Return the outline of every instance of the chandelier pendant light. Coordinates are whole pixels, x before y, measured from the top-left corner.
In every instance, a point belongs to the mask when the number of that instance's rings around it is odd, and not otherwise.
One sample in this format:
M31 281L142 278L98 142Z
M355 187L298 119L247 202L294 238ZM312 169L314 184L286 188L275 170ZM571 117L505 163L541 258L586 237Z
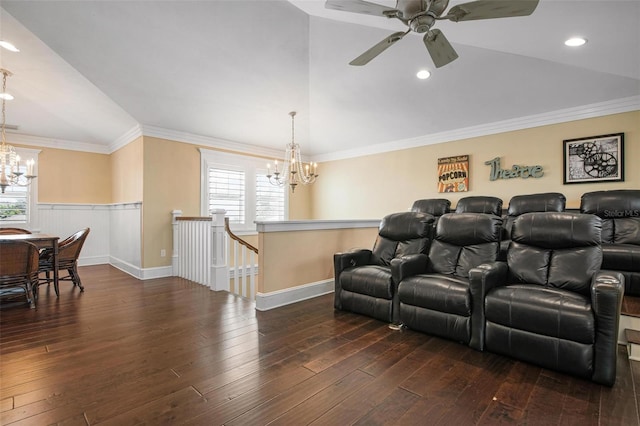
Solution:
M6 188L12 186L28 186L35 177L34 173L34 159L26 161L26 174L22 169L20 156L16 154L14 147L6 143L6 137L5 133L6 123L6 100L13 99L6 91L6 85L7 77L12 75L10 71L0 68L3 77L2 92L0 97L2 98L2 114L1 133L0 156L0 189L2 193L5 193Z
M272 164L267 165L268 169L267 178L272 185L281 187L288 184L293 194L294 190L298 184L307 185L314 183L318 176L317 171L317 163L310 162L306 164L302 163L300 148L299 144L295 143L294 119L296 112L294 111L289 113L292 121L292 132L291 143L287 144L281 171L278 160L274 160L274 170L272 174Z

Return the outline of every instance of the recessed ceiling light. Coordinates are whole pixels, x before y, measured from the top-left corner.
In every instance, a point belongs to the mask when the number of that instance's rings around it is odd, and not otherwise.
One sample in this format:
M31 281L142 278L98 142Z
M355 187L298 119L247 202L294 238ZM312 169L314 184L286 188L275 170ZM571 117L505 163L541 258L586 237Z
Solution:
M13 44L9 42L4 40L0 40L0 47L2 47L10 51L15 52L19 52L19 48L18 50Z
M587 41L586 39L579 37L573 37L567 40L566 40L564 44L571 47L576 47L584 45Z
M430 77L430 72L426 70L421 70L416 74L417 78L422 79L426 79Z
M0 93L0 99L9 100L13 100L14 98L11 94L7 93Z

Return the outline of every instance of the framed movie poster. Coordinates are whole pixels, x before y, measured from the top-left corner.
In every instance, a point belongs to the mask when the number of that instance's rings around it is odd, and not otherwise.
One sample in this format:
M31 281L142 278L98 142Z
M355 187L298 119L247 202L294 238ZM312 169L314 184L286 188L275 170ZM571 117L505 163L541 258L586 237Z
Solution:
M469 190L469 155L460 155L462 156L457 156L441 158L438 159L438 192L465 192Z
M564 163L564 184L624 181L624 132L615 134L603 135L584 138L572 139L563 141L564 147L563 155Z

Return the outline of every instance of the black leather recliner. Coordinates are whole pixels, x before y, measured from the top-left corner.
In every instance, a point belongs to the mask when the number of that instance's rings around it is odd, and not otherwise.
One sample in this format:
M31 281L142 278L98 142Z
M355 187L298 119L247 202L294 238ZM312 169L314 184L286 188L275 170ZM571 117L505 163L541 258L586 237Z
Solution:
M549 213L525 213L514 221L506 262L497 262L474 269L470 274L471 286L480 286L486 290L484 317L485 329L483 347L489 351L506 355L552 369L568 373L611 386L616 376L617 339L622 298L624 293L624 276L615 272L600 273L602 254L600 243L601 221L597 216L565 212Z
M383 218L379 226L379 233L372 250L364 249L355 249L348 252L334 254L335 287L334 308L362 314L384 321L397 323L397 309L393 305L398 303L395 297L397 285L392 276L390 266L392 259L398 256L427 252L430 247L434 217L426 213L412 212L390 214Z
M440 217L428 256L421 254L392 259L391 265L393 277L398 281L399 316L402 324L412 329L458 341L476 348L480 329L475 317L477 312L483 310L484 294L481 287L474 288L469 285L468 274L470 269L484 263L495 261L498 255L502 220L499 216L476 213L450 213Z
M419 212L426 213L433 215L435 219L433 225L433 235L435 235L435 230L439 217L449 212L451 203L448 199L439 198L437 199L421 199L414 202L412 206L411 211L415 212Z
M499 198L491 196L467 196L469 197L464 197L459 200L456 206L455 213L478 213L491 214L499 216L502 216L502 200Z
M502 239L499 260L506 260L506 255L510 240L511 229L516 218L523 213L540 212L564 212L566 205L566 198L563 194L555 192L544 193L521 195L512 197L509 203L507 213L503 218L503 224Z
M602 220L602 240L603 260L602 269L621 272L625 277L625 295L640 296L640 190L611 190L586 193L582 195L580 211L584 213L598 215Z
M437 199L424 199L416 200L411 207L411 211L416 212L421 212L430 214L437 218L449 212L451 203L448 199L439 198Z

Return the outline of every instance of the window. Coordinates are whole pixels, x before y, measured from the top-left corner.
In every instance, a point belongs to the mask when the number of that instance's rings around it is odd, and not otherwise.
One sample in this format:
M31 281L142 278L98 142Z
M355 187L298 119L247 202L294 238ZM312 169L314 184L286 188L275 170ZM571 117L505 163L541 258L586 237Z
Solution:
M231 223L245 224L245 173L242 171L211 167L208 170L208 180L209 184L208 199L208 212L218 209L224 209Z
M28 201L29 197L28 191L28 187L7 187L4 194L0 194L0 223L26 223L28 220L29 205Z
M230 220L230 225L235 232L251 232L256 230L254 221L280 221L288 219L288 200L286 188L271 185L266 176L266 165L268 161L259 158L204 149L200 149L201 153L202 199L201 215L209 216L214 209L225 209Z
M284 188L272 185L268 180L265 171L258 171L256 175L256 221L281 221L285 220L284 216L285 208L285 193Z
M5 193L0 193L0 226L7 226L11 224L17 224L32 229L35 225L35 204L37 197L37 179L33 179L31 185L23 187L19 186L11 186L6 188ZM34 159L35 163L33 173L37 175L37 157L40 150L17 148L16 152L22 158ZM22 163L20 167L21 172L26 173L26 164Z

